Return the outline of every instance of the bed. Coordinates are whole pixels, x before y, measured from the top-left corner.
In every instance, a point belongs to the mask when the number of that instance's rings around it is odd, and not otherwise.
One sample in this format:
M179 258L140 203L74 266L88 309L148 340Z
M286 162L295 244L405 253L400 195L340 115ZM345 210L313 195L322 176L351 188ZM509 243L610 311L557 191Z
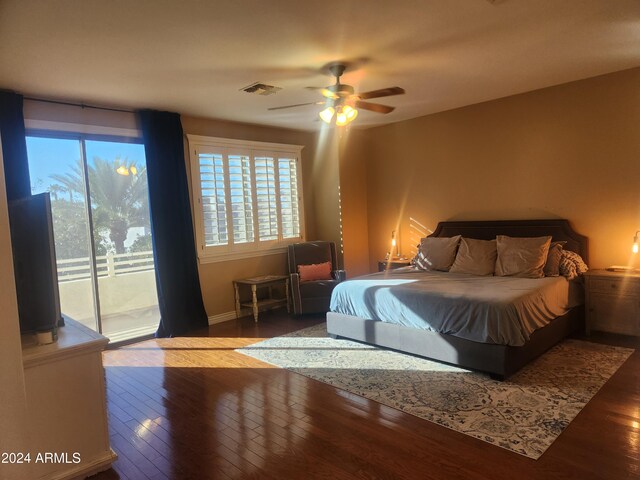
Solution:
M340 305L339 310L327 312L327 332L334 337L342 337L396 350L491 374L495 378L504 379L569 335L583 328L584 322L583 296L579 282L553 277L538 279L515 279L504 277L479 277L441 272L419 272L409 269L394 271L353 279L335 293L331 306ZM550 235L553 241L565 241L564 249L578 253L584 260L588 260L588 239L574 231L567 220L478 221L440 222L431 237L450 237L458 235L487 241L501 235L516 237L536 237ZM419 322L426 317L438 331L430 330ZM532 300L541 295L546 297L543 309ZM461 307L456 299L466 297L467 302ZM511 328L516 321L519 328Z

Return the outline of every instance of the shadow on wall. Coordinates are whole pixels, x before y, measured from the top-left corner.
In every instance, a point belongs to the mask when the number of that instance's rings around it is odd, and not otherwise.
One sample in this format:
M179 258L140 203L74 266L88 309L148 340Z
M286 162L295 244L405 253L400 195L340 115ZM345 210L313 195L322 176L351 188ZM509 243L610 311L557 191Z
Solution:
M422 222L417 219L413 217L409 217L409 249L408 254L409 258L414 257L417 253L418 249L421 239L433 233L433 231L425 226Z

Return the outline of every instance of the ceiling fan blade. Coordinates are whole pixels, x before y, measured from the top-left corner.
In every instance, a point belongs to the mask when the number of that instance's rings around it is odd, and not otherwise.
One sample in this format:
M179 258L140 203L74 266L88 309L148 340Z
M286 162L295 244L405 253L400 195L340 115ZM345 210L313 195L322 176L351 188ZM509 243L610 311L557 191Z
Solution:
M320 91L321 94L325 97L331 99L338 99L339 97L338 95L327 88L325 87L317 87L307 86L306 89L309 90Z
M325 103L324 101L319 101L317 102L312 102L297 104L289 105L285 106L275 107L268 108L268 110L276 110L285 109L303 106L314 105L321 105Z
M395 110L395 107L367 102L361 101L356 101L355 106L360 109L367 110L378 113L387 114Z
M396 95L405 94L405 89L398 87L390 87L386 88L357 94L359 98L364 100L366 99L377 98Z

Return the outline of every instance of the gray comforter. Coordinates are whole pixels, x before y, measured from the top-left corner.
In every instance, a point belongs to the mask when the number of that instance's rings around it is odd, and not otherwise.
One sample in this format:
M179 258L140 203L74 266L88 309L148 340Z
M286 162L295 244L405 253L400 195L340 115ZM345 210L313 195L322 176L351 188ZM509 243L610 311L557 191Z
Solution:
M519 346L525 344L531 333L582 302L581 288L563 277L548 277L536 279L491 276L487 277L464 274L416 270L409 267L355 278L339 284L333 291L330 309L335 312L453 335L477 342Z

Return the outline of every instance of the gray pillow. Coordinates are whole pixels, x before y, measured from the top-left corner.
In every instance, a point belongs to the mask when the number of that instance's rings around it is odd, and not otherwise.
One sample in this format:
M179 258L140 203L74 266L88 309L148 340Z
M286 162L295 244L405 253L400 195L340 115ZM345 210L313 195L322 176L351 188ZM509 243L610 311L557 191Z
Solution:
M497 241L497 257L495 274L499 276L511 276L527 278L540 278L544 276L544 268L547 258L551 241L551 236L526 238L498 235L496 239Z
M496 240L480 240L462 237L455 260L450 270L453 273L465 273L477 275L493 275L496 263L497 255L497 244Z
M455 259L461 236L452 237L428 237L421 239L419 250L415 258L415 263L416 267L425 270L449 271Z
M565 241L560 241L558 242L552 242L550 246L546 262L543 270L544 272L544 276L551 277L559 276L559 271L560 263L562 255L563 247L567 242Z

